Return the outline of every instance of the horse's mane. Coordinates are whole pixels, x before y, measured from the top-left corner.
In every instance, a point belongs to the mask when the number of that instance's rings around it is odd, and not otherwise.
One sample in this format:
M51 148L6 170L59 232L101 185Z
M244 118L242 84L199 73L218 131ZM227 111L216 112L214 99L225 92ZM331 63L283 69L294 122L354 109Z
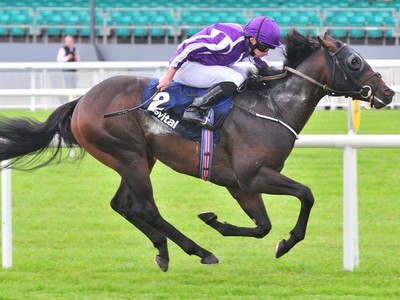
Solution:
M308 57L317 50L321 48L321 46L318 41L307 37L301 34L297 30L293 29L288 32L286 37L283 42L286 48L283 53L285 60L283 65L288 67L295 68ZM249 75L250 79L255 79L255 81L251 80L247 82L247 88L250 90L263 90L266 88L270 88L275 85L280 83L285 79L260 82L256 80L260 74L254 73Z
M306 37L301 34L296 30L292 29L287 35L284 42L286 49L284 52L285 59L284 66L295 68L303 61L318 49L322 46L315 40Z

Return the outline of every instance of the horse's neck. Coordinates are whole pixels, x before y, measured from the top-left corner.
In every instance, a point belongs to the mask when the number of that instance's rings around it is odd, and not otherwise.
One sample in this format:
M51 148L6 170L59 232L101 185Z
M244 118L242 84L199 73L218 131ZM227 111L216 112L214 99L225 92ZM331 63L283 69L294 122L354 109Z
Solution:
M280 88L280 91L273 92L276 96L275 100L280 111L281 116L286 123L290 126L298 133L302 130L314 111L317 105L324 95L322 89L313 83L306 80L295 74L291 74L285 84L285 89ZM323 70L314 70L312 74L300 68L299 71L312 77L319 80L325 76Z

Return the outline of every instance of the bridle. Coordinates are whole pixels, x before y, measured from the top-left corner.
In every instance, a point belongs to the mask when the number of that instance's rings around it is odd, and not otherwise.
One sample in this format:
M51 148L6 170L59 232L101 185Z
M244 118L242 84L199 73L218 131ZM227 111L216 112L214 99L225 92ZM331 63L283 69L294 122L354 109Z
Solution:
M366 101L373 101L381 76L381 73L376 72L362 81L360 83L356 80L347 66L342 63L345 58L340 58L346 55L348 60L351 55L358 58L361 63L360 69L356 72L362 73L372 69L368 65L366 67L362 58L353 54L347 55L349 53L348 46L344 44L333 53L330 52L324 48L324 54L327 61L328 59L328 66L331 73L331 77L333 84L331 88L327 84L323 84L318 81L299 71L285 65L285 69L290 72L321 87L326 94L330 96L343 96ZM357 88L356 90L344 90L335 88L335 85L342 84L344 80L347 84L348 80L353 83ZM376 83L373 89L370 85L364 85L364 82L375 76L377 77ZM336 77L341 74L341 80L337 80Z

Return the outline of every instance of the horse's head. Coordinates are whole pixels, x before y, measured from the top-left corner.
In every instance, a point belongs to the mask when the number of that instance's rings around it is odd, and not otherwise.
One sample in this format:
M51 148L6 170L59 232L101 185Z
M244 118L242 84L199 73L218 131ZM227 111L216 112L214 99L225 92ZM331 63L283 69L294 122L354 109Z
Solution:
M395 93L392 89L390 89L382 79L380 74L373 71L369 64L355 51L344 43L336 40L325 34L323 39L318 36L318 42L324 49L324 53L330 74L330 84L325 87L327 94L337 96L345 96L364 101L369 102L371 106L378 109L390 104Z

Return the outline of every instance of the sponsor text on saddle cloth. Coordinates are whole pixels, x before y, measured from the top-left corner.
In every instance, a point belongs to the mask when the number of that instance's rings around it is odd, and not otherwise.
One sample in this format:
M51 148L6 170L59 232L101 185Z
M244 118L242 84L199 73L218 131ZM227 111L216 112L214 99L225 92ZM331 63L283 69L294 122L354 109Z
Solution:
M185 138L199 142L201 141L201 136L202 128L195 126L191 123L181 119L185 108L190 105L195 97L203 95L207 90L187 86L174 82L172 82L167 89L156 94L151 102L143 106L142 109L151 114L179 135ZM231 97L228 98L218 103L212 107L214 118L214 120L210 119L214 125L214 131L213 142L217 143L219 139L218 127L219 129L231 107ZM145 101L152 97L156 91L156 87L158 84L158 79L154 78L149 81L144 91L142 101Z

